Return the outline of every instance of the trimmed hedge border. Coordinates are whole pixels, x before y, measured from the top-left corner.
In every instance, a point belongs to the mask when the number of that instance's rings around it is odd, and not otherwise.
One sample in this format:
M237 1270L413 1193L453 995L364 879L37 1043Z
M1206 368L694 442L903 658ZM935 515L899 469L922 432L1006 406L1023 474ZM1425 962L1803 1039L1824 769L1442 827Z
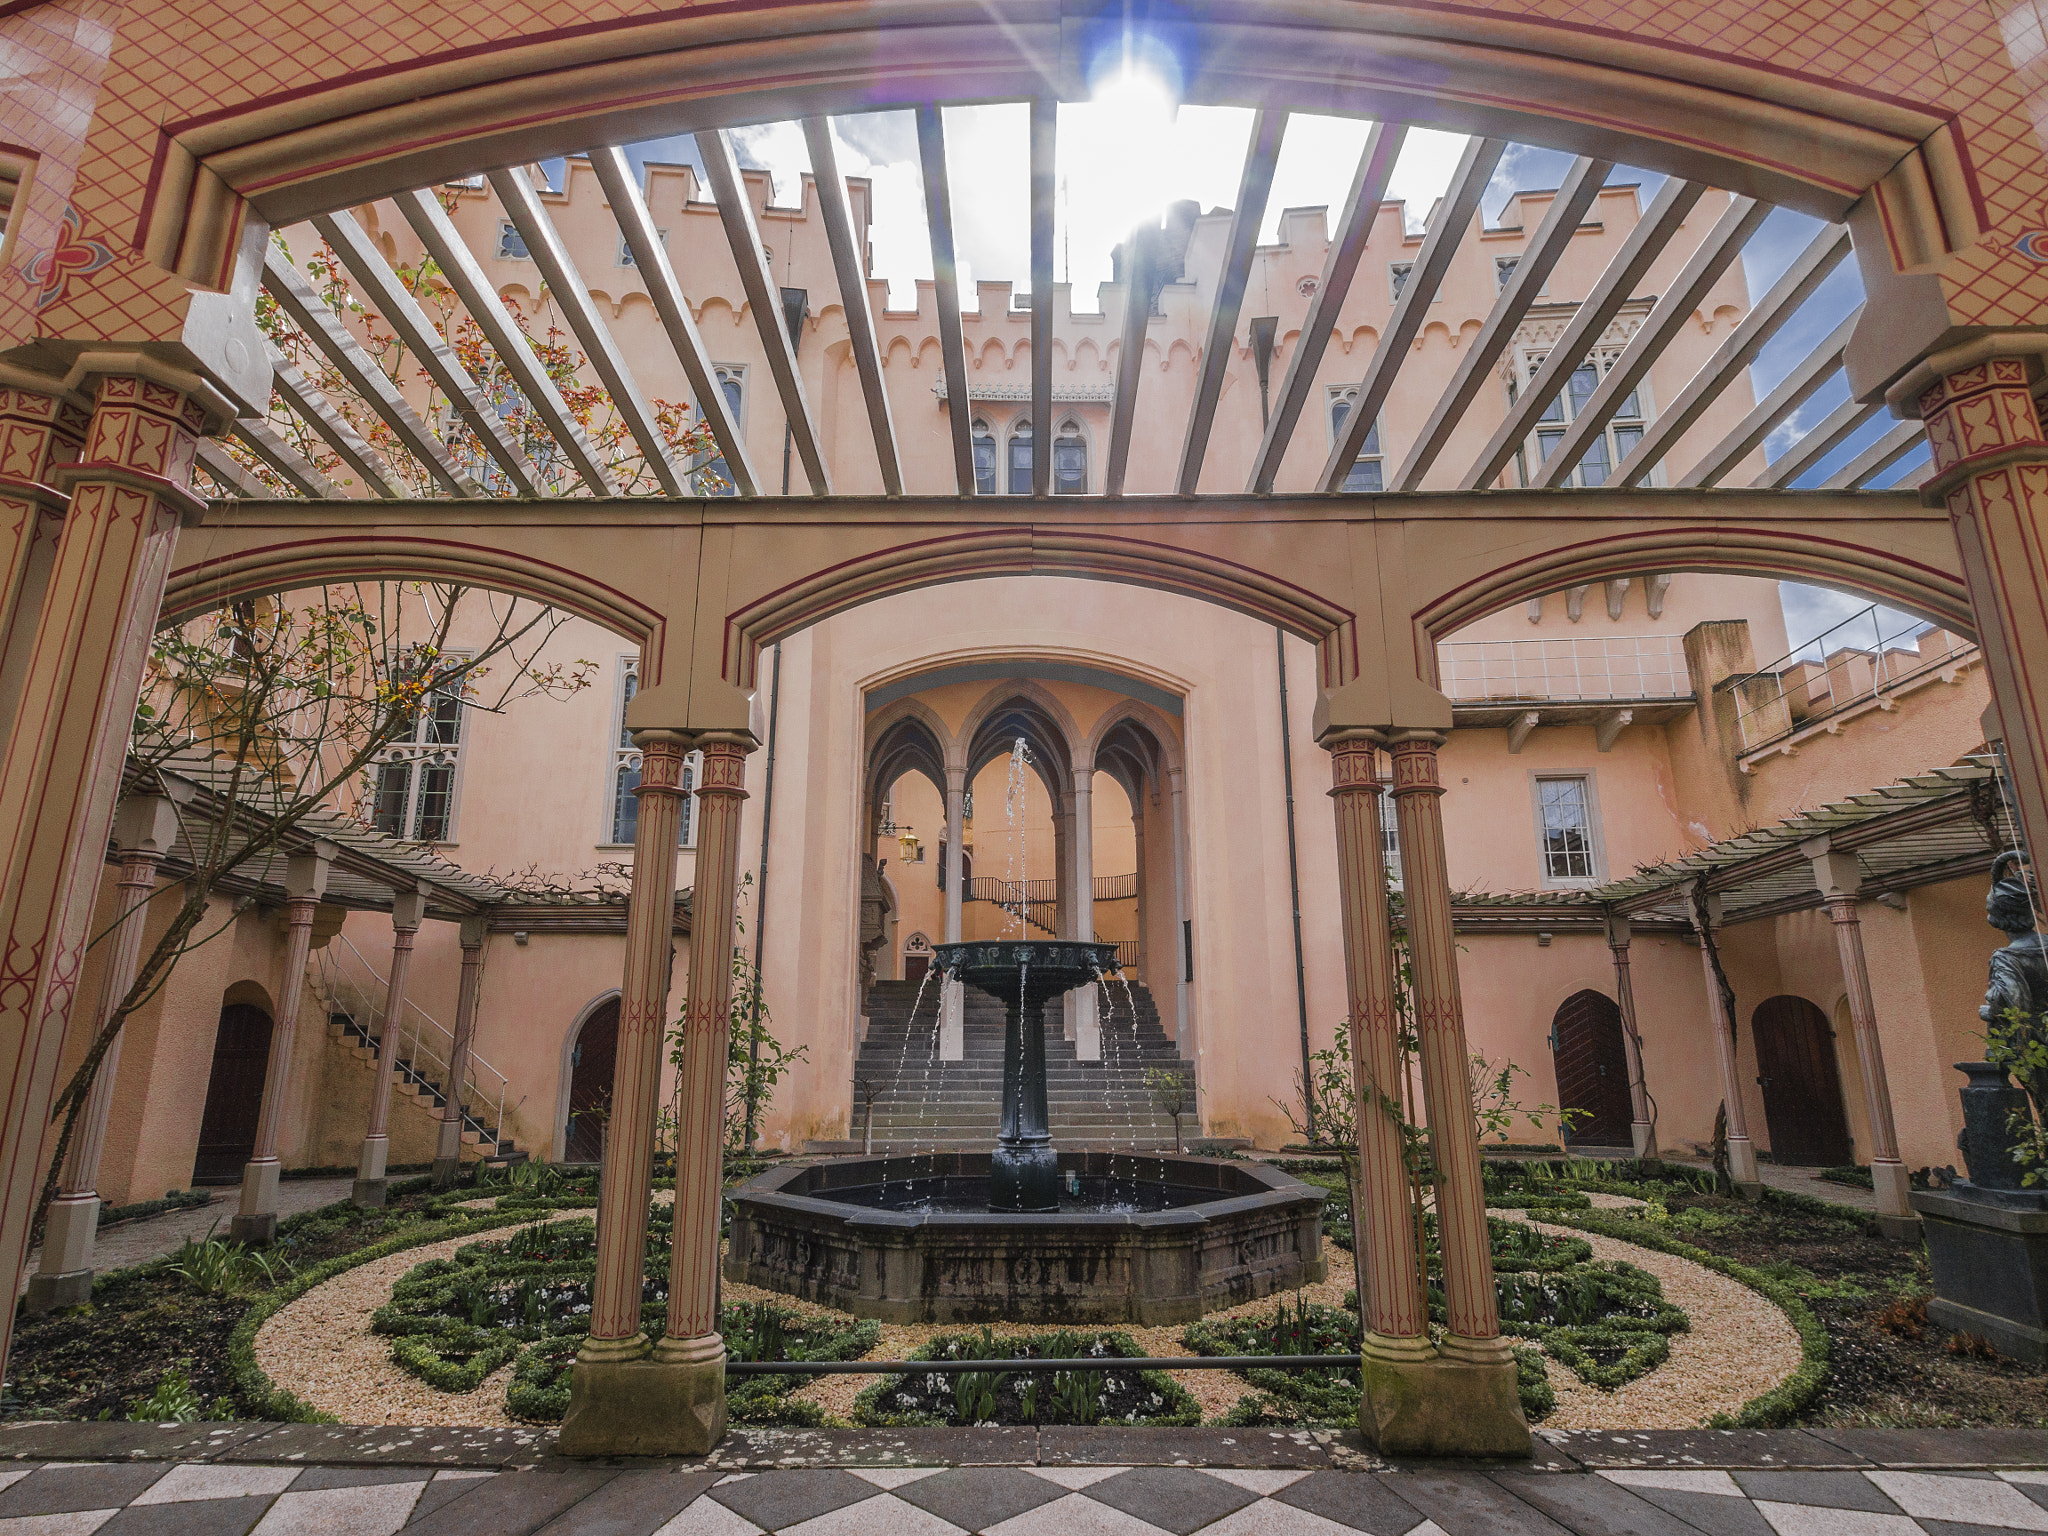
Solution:
M536 1214L530 1206L511 1212L476 1212L471 1216L427 1224L314 1266L256 1300L237 1326L229 1341L229 1360L236 1392L251 1419L299 1423L334 1423L340 1421L272 1382L256 1361L253 1345L258 1331L272 1316L313 1288L352 1269L421 1246L507 1227L530 1224Z
M1802 1363L1785 1382L1747 1402L1736 1415L1716 1415L1706 1428L1768 1428L1783 1425L1809 1405L1827 1381L1831 1356L1826 1330L1803 1300L1788 1286L1748 1266L1708 1252L1671 1237L1647 1223L1591 1212L1572 1212L1553 1217L1557 1223L1688 1260L1735 1280L1764 1296L1786 1313L1801 1341ZM1813 1200L1812 1205L1841 1210Z

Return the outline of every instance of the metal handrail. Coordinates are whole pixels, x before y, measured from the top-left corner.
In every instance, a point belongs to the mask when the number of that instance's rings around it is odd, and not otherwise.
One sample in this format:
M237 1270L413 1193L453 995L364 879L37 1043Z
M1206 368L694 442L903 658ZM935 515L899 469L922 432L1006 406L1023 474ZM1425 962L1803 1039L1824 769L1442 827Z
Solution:
M1738 732L1743 752L1758 749L1865 701L1883 698L1888 691L1976 655L1977 644L1921 619L1898 614L1889 628L1878 605L1872 604L1845 619L1758 671L1729 680L1738 702Z
M1440 689L1455 703L1533 700L1562 702L1688 698L1693 690L1681 636L1670 634L1623 636L1585 636L1439 642L1437 650Z
M484 1110L490 1110L489 1126L502 1138L505 1127L505 1105L509 1090L509 1080L471 1047L465 1093L449 1082L449 1060L453 1053L454 1034L408 997L399 1024L398 1058L412 1063L416 1072L439 1074L443 1093L455 1099L464 1114L484 1122ZM388 978L379 978L370 963L343 933L337 933L326 947L315 953L316 986L325 994L330 1012L340 1012L364 1026L381 1047L384 1018L383 997L388 994ZM365 985L348 976L336 950L337 943L355 958L372 985ZM354 997L343 996L345 987Z
M1098 875L1093 878L1093 900L1099 902L1136 898L1138 893L1136 872L1118 875Z

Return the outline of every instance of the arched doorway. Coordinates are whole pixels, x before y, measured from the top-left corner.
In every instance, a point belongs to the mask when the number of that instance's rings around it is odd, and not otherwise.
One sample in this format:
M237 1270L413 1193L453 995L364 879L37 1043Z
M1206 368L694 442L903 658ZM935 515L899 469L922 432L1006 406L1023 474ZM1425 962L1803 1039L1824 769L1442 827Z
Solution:
M1757 1062L1773 1159L1779 1163L1806 1166L1840 1166L1852 1161L1853 1147L1846 1121L1832 1031L1822 1010L1802 996L1782 995L1765 999L1752 1016Z
M1628 1147L1632 1145L1632 1107L1621 1016L1617 1003L1598 991L1587 989L1571 995L1555 1012L1551 1035L1560 1108L1585 1112L1565 1133L1569 1145Z
M221 1009L192 1178L193 1185L235 1184L254 1149L274 1021L264 1008L250 1003L231 1003Z
M564 1162L593 1163L601 1161L615 1066L620 1003L615 996L598 1005L585 1017L571 1054L571 1078L564 1140Z

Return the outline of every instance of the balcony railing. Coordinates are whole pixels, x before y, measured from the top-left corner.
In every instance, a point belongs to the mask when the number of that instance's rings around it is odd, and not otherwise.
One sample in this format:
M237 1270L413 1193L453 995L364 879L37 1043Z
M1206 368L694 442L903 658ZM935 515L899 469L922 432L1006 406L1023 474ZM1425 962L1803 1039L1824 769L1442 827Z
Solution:
M1519 702L1523 701L1588 702L1689 697L1692 689L1680 635L1638 635L1450 641L1438 645L1439 687L1454 703Z
M1874 699L1878 704L1903 687L1978 658L1976 643L1919 619L1885 611L1872 604L1757 672L1734 680L1741 750L1754 751Z

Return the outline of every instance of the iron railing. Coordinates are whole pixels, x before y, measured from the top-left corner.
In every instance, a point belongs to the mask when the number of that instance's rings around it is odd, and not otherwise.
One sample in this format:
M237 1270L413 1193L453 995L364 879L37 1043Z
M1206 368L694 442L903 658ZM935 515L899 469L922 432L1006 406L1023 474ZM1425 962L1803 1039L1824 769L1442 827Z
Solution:
M1973 642L1927 622L1870 605L1759 671L1734 680L1741 747L1747 753L1938 671L1975 658L1979 650Z
M1439 642L1438 648L1439 688L1455 703L1542 701L1567 702L1685 698L1692 692L1681 636L1680 635L1588 636Z
M1133 899L1138 895L1137 874L1133 872L1121 875L1095 876L1093 880L1093 901L1100 902L1127 899Z
M1059 931L1059 906L1056 880L1011 881L997 877L974 876L969 879L966 899L993 902L1012 916L1022 916L1027 923L1056 938Z

